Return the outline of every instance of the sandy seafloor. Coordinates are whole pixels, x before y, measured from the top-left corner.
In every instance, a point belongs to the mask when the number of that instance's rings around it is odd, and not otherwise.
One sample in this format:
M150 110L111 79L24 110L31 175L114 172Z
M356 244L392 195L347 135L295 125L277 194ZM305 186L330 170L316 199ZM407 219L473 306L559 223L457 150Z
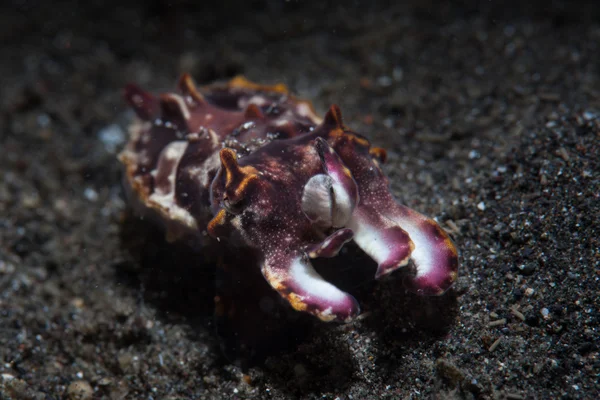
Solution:
M101 399L588 399L599 398L599 293L600 7L591 2L439 2L424 0L404 3L266 1L228 2L157 1L137 4L129 1L92 1L87 5L26 1L3 2L0 23L0 399L96 398ZM402 203L436 218L453 236L461 255L460 276L454 288L441 298L421 298L406 292L398 280L356 282L349 290L360 300L364 314L355 322L343 326L314 321L310 333L295 349L276 353L249 369L245 379L240 368L222 356L212 317L214 266L178 267L179 247L167 245L149 225L127 218L117 155L133 115L122 99L122 86L133 81L154 92L173 88L180 72L189 72L202 84L242 74L255 81L287 84L296 95L312 99L320 114L332 103L340 104L346 124L389 152L388 171L393 192ZM338 262L348 270L376 269L362 257L347 255ZM134 237L142 244L138 253L125 244Z

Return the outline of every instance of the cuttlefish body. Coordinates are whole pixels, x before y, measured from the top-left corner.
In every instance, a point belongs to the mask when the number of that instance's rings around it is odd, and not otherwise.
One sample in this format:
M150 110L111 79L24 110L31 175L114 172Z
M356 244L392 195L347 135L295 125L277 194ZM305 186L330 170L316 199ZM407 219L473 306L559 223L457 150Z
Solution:
M352 240L378 264L375 277L380 278L409 265L413 272L404 279L405 286L412 291L425 295L439 295L445 292L457 278L458 258L456 249L448 235L435 221L398 203L390 193L388 180L380 166L386 156L384 149L372 147L368 140L344 126L339 108L333 104L322 119L316 115L310 103L293 98L284 85L262 86L238 77L223 85L213 85L198 91L188 74L179 81L179 92L153 96L132 85L125 89L126 99L139 117L132 126L130 141L119 157L125 167L125 182L138 211L161 222L166 229L168 241L191 237L202 245L210 245L211 240L227 241L233 252L237 248L250 248L256 256L245 268L258 268L266 280L294 309L312 314L325 321L350 321L359 314L360 308L355 298L322 278L311 265L310 259L336 256L344 244Z

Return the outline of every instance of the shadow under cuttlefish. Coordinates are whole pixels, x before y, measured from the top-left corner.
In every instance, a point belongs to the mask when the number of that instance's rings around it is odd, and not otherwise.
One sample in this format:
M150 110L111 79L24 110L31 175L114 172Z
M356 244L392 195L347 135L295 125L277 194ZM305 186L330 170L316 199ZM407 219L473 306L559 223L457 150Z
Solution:
M225 243L216 241L207 248L195 248L182 242L167 243L163 232L151 223L128 213L121 227L121 246L131 256L132 260L115 266L118 279L141 291L143 301L154 306L164 318L170 321L183 320L196 331L210 331L228 361L247 367L262 363L266 357L294 349L310 332L317 321L310 315L294 311L266 281L260 272L256 256L249 249L231 248Z
M227 247L227 243L214 241L213 245L203 248L195 248L184 243L166 243L163 232L152 224L128 213L121 227L121 245L133 258L130 264L118 264L116 273L119 278L138 289L143 288L143 301L154 305L169 321L179 315L196 330L214 330L218 344L227 360L246 368L262 363L267 357L280 355L293 350L316 330L320 334L329 327L335 327L336 323L325 323L308 314L293 310L265 280L260 270L257 256L249 249ZM313 260L314 267L325 279L356 297L361 305L363 313L359 318L363 329L373 330L385 342L398 342L397 332L406 332L407 325L433 339L443 336L453 322L457 307L456 296L452 290L440 297L422 297L406 292L401 283L403 271L399 271L381 282L374 279L376 264L355 245L349 244L334 258ZM343 346L338 347L337 352L344 351Z

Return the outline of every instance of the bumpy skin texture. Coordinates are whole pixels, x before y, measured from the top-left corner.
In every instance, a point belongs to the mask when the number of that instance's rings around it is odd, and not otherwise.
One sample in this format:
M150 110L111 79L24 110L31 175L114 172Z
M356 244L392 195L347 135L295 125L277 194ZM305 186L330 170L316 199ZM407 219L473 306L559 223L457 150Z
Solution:
M164 224L168 241L191 237L200 244L210 245L208 235L219 240L228 240L231 249L250 247L257 256L256 264L244 268L259 268L267 281L294 309L312 314L325 321L349 321L360 313L359 305L354 298L323 279L310 264L310 258L335 256L346 242L352 240L378 263L377 279L411 263L415 272L404 281L407 288L419 294L441 295L456 281L458 264L457 251L450 238L436 222L396 202L389 190L388 180L379 166L385 159L385 150L371 147L369 141L344 126L339 108L333 104L322 120L316 115L310 103L293 98L284 85L261 86L239 77L224 85L212 85L199 92L188 75L183 75L179 83L179 94L168 93L155 97L132 85L125 88L125 97L140 119L132 125L130 141L119 157L126 169L125 182L138 211Z

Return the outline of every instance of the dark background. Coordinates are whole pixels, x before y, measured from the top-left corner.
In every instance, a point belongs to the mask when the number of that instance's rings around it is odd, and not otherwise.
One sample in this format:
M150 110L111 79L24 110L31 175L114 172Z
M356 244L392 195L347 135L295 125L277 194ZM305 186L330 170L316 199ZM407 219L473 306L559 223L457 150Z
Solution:
M598 396L599 243L600 7L592 2L448 2L423 0L412 2L194 2L182 1L2 2L0 15L0 398L71 399L81 389L83 398L267 398L272 399L465 398L502 399L594 398ZM121 99L122 86L133 81L152 91L171 90L181 72L190 72L200 84L242 75L262 83L285 82L297 95L313 100L320 114L332 103L340 104L346 124L388 150L387 172L395 195L405 204L435 218L452 234L461 253L460 277L454 289L441 298L420 298L405 292L397 280L352 282L349 289L359 300L366 314L351 325L331 325L315 321L310 332L295 349L276 353L249 369L246 381L239 366L223 357L212 321L214 266L194 264L195 256L181 245L170 246L149 225L127 216L116 153L122 146L132 114ZM345 271L366 271L372 267L357 253L334 260Z

